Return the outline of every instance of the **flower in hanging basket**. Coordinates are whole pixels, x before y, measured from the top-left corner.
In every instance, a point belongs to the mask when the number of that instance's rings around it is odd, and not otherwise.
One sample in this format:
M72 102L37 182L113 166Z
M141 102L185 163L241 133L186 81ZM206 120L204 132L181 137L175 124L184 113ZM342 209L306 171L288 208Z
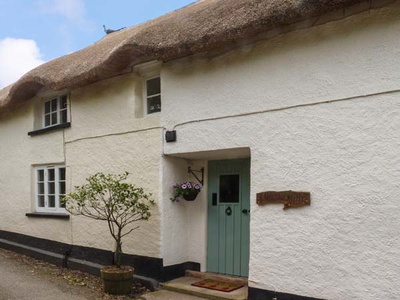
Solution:
M188 181L189 182L177 183L176 183L172 186L174 190L174 194L172 198L169 199L174 202L179 202L179 199L182 198L188 201L192 201L196 198L202 187L202 185L197 183L190 182Z

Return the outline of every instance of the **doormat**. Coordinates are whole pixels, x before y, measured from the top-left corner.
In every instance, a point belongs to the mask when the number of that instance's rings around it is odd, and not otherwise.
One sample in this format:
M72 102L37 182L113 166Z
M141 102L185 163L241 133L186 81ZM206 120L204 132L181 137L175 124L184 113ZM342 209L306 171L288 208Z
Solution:
M230 292L240 288L244 286L245 285L241 284L226 282L209 279L206 279L201 281L193 283L190 285L195 286L210 289L225 292Z

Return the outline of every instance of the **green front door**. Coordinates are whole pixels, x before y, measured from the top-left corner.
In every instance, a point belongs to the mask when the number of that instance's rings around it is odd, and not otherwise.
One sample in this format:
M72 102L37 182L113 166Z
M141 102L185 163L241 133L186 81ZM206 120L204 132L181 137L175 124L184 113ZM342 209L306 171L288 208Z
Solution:
M209 175L208 184L208 220L207 261L207 271L224 274L248 277L249 253L249 235L250 203L249 199L250 189L250 159L239 159L237 160L232 160L210 161L208 168Z

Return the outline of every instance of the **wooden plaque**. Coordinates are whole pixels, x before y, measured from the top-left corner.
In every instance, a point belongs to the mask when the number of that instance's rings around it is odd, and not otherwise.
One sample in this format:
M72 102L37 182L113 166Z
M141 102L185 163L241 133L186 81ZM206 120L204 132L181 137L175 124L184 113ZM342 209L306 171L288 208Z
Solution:
M280 203L284 204L284 210L291 208L306 206L310 205L311 199L310 192L306 192L284 191L267 191L265 192L257 193L256 198L256 203L259 205L263 205L273 203Z

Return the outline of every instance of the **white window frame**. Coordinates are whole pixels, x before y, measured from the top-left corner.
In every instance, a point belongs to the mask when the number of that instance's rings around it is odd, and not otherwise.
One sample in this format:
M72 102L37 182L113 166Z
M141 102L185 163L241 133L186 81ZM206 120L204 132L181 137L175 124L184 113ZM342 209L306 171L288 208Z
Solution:
M69 103L69 99L68 94L62 94L57 96L50 99L44 101L43 104L43 128L46 128L58 125L67 123L69 119L68 109ZM52 114L56 114L57 119L55 123L52 123ZM53 102L56 101L57 105L56 109L52 111L52 102ZM66 102L65 107L61 107L62 105L62 100L65 96ZM46 103L49 103L50 111L46 113ZM64 114L65 112L65 122L61 122L63 112ZM49 123L47 126L46 123L46 116L49 116Z
M160 75L158 73L158 75L150 77L145 78L144 83L144 97L145 101L144 105L145 115L153 115L161 113L162 109L162 104L161 79ZM157 78L159 78L160 82L160 93L151 95L149 96L147 93L147 82ZM148 103L149 99L155 97L157 97L160 96L160 102L161 108L160 106L160 111L156 112L149 112L148 107Z
M142 78L142 99L140 107L140 112L141 110L140 116L159 115L162 110L162 92L161 71L161 67L163 63L162 61L152 61L144 63L135 66L134 69L137 74ZM161 108L160 112L148 113L148 108L147 110L148 105L147 84L148 80L154 79L155 78L160 78L160 92L159 96L161 96ZM154 96L156 95L151 95Z
M46 165L44 166L38 166L34 167L34 172L35 196L35 206L36 212L53 213L67 213L66 209L61 206L60 200L60 196L65 194L60 194L60 183L63 182L66 186L66 178L63 180L60 179L60 170L64 168L64 173L66 170L65 165ZM55 204L53 208L49 206L49 196L54 196L54 200ZM54 182L54 194L50 194L49 187L49 183L51 183ZM49 176L50 170L54 170L54 181L49 181ZM39 171L43 171L44 176L43 181L39 181ZM39 206L39 197L44 197L44 206ZM43 193L39 193L39 184L43 184Z

